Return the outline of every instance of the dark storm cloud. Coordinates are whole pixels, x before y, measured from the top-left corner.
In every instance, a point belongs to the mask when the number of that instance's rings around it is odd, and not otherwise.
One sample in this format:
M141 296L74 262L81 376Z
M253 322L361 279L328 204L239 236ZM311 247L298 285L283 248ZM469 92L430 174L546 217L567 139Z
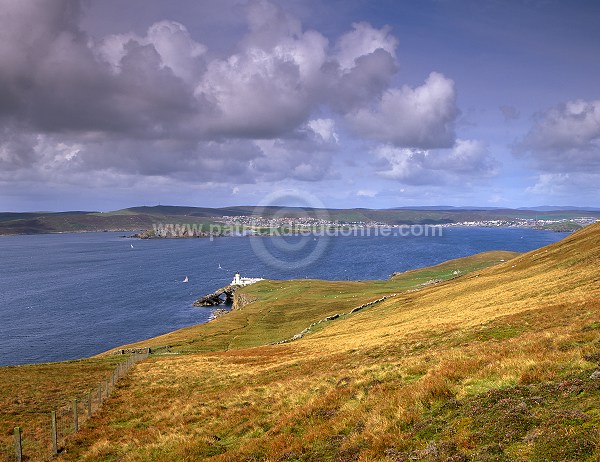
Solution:
M90 38L77 28L78 12L77 1L34 1L12 2L3 0L0 20L2 24L2 45L0 49L2 100L10 103L2 106L5 117L12 117L30 125L31 131L52 132L71 131L144 132L151 137L193 111L192 92L169 68L162 65L161 58L153 46L130 41L120 64L120 72L113 75L108 64L99 59Z
M36 153L33 147L36 141L34 135L21 130L19 126L13 123L8 123L0 126L0 171L10 172L27 167L34 163L37 157Z

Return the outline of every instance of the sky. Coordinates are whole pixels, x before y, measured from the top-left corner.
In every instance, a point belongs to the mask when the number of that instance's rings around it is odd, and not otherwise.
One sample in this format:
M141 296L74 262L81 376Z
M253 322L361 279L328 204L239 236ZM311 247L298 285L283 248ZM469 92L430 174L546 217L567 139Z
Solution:
M0 0L0 211L114 210L139 205L181 205L214 207L263 204L382 208L428 205L519 207L546 205L600 206L600 13L600 2L593 0L135 0Z

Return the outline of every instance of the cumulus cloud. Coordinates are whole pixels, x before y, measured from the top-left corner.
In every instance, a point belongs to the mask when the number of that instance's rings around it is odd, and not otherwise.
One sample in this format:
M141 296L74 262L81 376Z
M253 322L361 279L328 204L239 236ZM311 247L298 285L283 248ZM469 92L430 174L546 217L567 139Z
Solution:
M382 177L414 185L449 183L471 179L486 178L498 174L498 163L491 155L484 143L476 140L464 140L458 139L452 149L424 150L413 148L399 148L392 145L381 145L375 151L379 164L378 174Z
M354 68L341 72L339 65L335 60L327 62L324 66L325 78L323 82L326 88L322 98L336 111L343 114L352 112L371 104L373 99L380 98L383 92L390 87L393 78L397 71L396 59L389 52L379 48L368 54L356 58Z
M408 148L398 148L391 145L386 145L376 148L376 155L380 162L381 167L377 173L384 178L395 180L409 184L424 184L433 183L438 182L439 172L428 170L425 165L428 152L426 151Z
M574 196L578 197L580 204L593 204L597 199L598 184L600 181L600 173L568 172L570 173L543 173L537 176L534 184L526 189L527 193L532 195L546 198L550 197L554 200L561 201L566 198L570 198Z
M223 136L236 136L252 138L274 138L298 128L324 101L337 111L346 112L381 94L396 71L394 52L396 44L386 28L379 30L365 23L354 24L354 31L342 36L333 53L329 47L329 41L319 32L312 30L303 31L298 21L285 14L280 7L261 1L248 5L250 27L249 34L243 41L243 50L226 58L212 60L195 90L195 95L208 103L210 108L201 119L204 130Z
M313 107L313 96L301 78L300 66L292 58L276 53L272 53L257 48L248 50L242 55L234 55L225 60L216 60L210 63L206 74L195 90L195 96L205 101L212 107L200 116L201 121L200 128L204 131L222 136L232 136L252 138L273 138L291 131L308 118Z
M0 144L0 181L6 181L27 179L50 183L58 182L83 181L88 186L92 183L84 178L91 172L103 179L112 176L128 184L136 181L136 177L154 178L158 181L172 180L199 183L227 183L244 184L277 181L283 178L305 181L318 181L328 175L333 155L337 146L333 129L324 136L305 126L288 139L256 140L234 139L219 140L169 139L150 139L120 138L99 134L67 140L60 134L29 135L17 132L6 134Z
M394 56L398 43L397 39L390 34L390 28L374 29L369 23L362 22L352 24L353 30L341 36L336 44L335 58L339 65L341 70L345 72L359 66L358 60L362 57L367 56L381 50L387 52L390 56Z
M320 137L323 141L328 142L332 142L339 143L339 138L335 130L335 120L329 119L315 119L311 120L307 123L307 127Z
M280 178L285 171L289 178L304 181L318 181L328 176L333 155L338 146L338 139L333 120L329 119L312 119L292 136L285 139L263 140L255 140L254 144L260 148L263 155L252 164L256 177L268 181L274 181Z
M111 35L102 39L94 49L96 55L109 64L114 74L121 72L122 60L128 54L129 48L134 44L152 46L160 58L160 68L168 67L174 74L188 83L195 83L201 74L204 67L203 55L207 52L206 46L193 40L185 26L177 22L171 21L161 21L150 26L145 36L141 37L132 33Z
M515 154L530 158L538 169L545 172L600 172L600 100L587 101L577 100L568 102L538 115L532 127L523 139L518 142L515 148Z
M430 158L432 167L455 173L461 175L472 175L476 177L488 177L498 174L499 165L497 161L492 157L485 143L478 140L469 140L457 139L455 144L449 152L442 152Z
M456 97L454 89L454 82L438 72L432 72L423 85L413 89L407 86L397 89L386 90L374 108L360 108L349 114L347 118L354 130L361 135L398 146L423 149L451 147L455 138L454 125L459 112L456 105Z
M24 177L50 181L77 181L93 171L101 178L130 182L136 177L163 178L200 182L247 182L284 180L315 181L331 176L334 155L341 145L340 135L347 127L375 142L389 143L391 151L409 147L410 156L421 159L430 149L453 146L454 124L457 114L453 81L433 72L421 87L390 88L398 69L396 50L398 43L388 27L376 28L363 22L353 24L350 31L330 41L317 30L305 30L299 20L286 13L278 4L262 0L249 1L245 8L247 31L234 49L226 54L214 53L194 38L184 23L165 20L152 24L142 33L129 32L93 38L80 28L81 4L75 0L0 0L0 166L5 182ZM478 165L477 148L458 143L453 161L449 154L444 160L459 165ZM402 178L401 155L396 153L386 160L398 177ZM432 169L429 161L418 161L413 168Z

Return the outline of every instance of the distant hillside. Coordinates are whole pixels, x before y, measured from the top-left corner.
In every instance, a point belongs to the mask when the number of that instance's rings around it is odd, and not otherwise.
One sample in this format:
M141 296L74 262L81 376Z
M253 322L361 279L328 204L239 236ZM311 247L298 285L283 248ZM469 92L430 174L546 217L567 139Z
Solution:
M127 209L118 211L105 213L97 212L73 212L51 213L13 214L8 213L0 214L0 235L40 234L49 233L78 232L125 231L133 231L147 229L158 223L205 223L210 222L202 216L190 216L183 213L177 213L173 215L166 215L150 209L147 213L137 211L133 209Z
M540 206L536 207L524 208L519 208L519 210L547 211L591 211L596 212L600 211L600 208L592 207L587 207L565 206Z
M304 217L308 210L299 207L270 207L240 206L217 208L169 206L141 206L109 212L85 212L81 211L65 212L0 213L0 235L13 234L30 234L96 231L132 231L151 228L156 223L190 224L211 222L213 218L227 216L231 217L261 215L265 217L271 217L275 215L295 218ZM435 209L427 207L384 209L379 210L359 208L351 209L308 209L311 215L334 221L349 223L356 222L378 222L392 225L433 224L446 224L473 221L524 219L555 220L568 219L584 216L600 218L600 211L585 211L577 209L540 211L515 209L465 209L446 207Z

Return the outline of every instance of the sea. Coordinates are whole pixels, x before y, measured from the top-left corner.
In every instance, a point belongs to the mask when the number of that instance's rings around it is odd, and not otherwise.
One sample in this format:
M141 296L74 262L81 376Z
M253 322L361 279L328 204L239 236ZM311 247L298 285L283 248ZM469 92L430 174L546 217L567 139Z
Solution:
M141 240L124 237L122 232L4 236L0 237L0 366L70 360L91 356L124 344L138 341L209 320L213 308L192 307L196 299L228 284L238 271L243 277L259 277L271 279L314 278L333 280L362 280L387 279L392 273L431 265L488 250L529 251L560 240L566 233L513 228L443 228L441 234L348 233L335 236L326 235L253 237L235 237Z

